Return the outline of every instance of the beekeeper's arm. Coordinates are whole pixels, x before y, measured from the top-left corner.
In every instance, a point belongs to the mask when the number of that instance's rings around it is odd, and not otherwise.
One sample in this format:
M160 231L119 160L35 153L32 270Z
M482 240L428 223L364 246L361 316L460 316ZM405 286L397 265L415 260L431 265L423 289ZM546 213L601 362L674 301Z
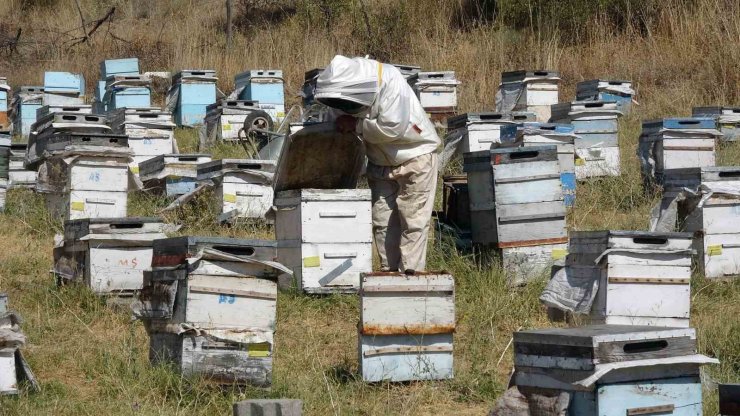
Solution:
M357 131L365 141L375 144L380 144L394 141L400 139L404 136L411 121L409 96L406 91L399 87L393 82L389 82L382 87L377 99L380 100L378 114L376 118L364 118L360 120L357 127Z

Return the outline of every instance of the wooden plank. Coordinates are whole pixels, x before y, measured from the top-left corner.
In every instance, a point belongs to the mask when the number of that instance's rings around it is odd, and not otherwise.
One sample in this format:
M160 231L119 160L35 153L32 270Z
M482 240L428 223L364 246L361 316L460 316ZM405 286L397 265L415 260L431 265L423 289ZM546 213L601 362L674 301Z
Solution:
M392 347L380 348L364 351L363 354L366 357L388 354L413 354L433 352L453 352L453 348L451 345L447 346L423 346Z
M643 407L633 408L627 409L627 416L648 415L659 413L672 413L675 407L672 403L668 405L660 405L647 407Z
M559 244L568 243L568 237L558 237L560 238L555 238L536 240L519 241L509 242L500 242L496 245L500 248L522 247L531 246Z
M608 282L611 283L644 283L667 284L690 284L690 278L660 278L638 277L609 277Z
M454 291L454 285L386 285L382 286L363 286L361 294L366 293L400 292L422 292L426 293L435 292L441 292L450 293Z
M233 289L219 288L196 286L190 286L190 292L200 293L221 294L233 295L238 296L256 298L261 299L276 300L277 298L277 293L270 293L253 291Z

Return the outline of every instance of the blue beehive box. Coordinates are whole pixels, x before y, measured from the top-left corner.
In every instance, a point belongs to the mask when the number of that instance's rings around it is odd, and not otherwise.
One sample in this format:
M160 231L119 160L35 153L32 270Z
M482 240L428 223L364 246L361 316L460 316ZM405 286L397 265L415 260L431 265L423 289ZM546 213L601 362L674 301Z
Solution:
M0 89L0 112L4 111L8 111L8 91L6 90Z
M709 117L714 118L717 122L718 129L723 133L722 141L735 141L740 140L740 107L723 107L715 106L713 107L694 107L692 111L692 116L697 117Z
M563 192L564 204L568 207L574 206L575 202L576 194L575 155L574 151L575 139L571 136L567 142L534 142L533 145L548 145L555 144L558 148L558 158L561 168L560 178ZM526 122L522 124L524 128L530 131L541 131L543 135L549 132L574 135L575 128L572 124L566 124Z
M121 59L115 59L105 60L100 63L100 75L103 80L113 75L135 75L140 73L138 58L125 58Z
M22 86L16 94L18 98L18 112L15 117L14 122L14 129L16 133L20 133L23 137L27 137L30 133L31 125L37 121L36 112L42 105L44 88L40 86Z
M106 93L102 102L105 107L107 112L119 108L137 108L150 107L151 101L149 82L149 78L138 74L133 75L119 75L109 76L106 81Z
M258 101L260 103L284 105L285 100L284 95L284 91L283 74L282 70L250 70L237 75L235 78L235 85L237 89L243 88L243 89L238 99Z
M85 92L85 83L84 78L81 74L77 74L66 72L45 72L44 79L44 94L43 103L46 105L55 105L82 104Z
M173 88L179 89L177 102L174 113L175 123L179 126L194 126L203 124L207 111L207 106L216 102L216 79L214 70L184 70L177 73L173 78Z
M580 82L576 86L576 100L581 101L613 101L617 103L618 109L624 113L629 113L634 95L631 81L621 80L589 80Z

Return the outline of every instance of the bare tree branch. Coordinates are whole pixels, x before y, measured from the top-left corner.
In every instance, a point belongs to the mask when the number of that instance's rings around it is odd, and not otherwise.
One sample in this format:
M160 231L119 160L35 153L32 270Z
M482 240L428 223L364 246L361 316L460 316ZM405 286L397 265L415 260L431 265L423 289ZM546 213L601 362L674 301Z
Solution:
M112 18L112 17L115 12L116 7L111 7L111 8L104 17L96 21L91 30L86 33L86 37L79 39L71 45L72 47L77 45L83 43L87 42L90 38L97 30L102 24Z

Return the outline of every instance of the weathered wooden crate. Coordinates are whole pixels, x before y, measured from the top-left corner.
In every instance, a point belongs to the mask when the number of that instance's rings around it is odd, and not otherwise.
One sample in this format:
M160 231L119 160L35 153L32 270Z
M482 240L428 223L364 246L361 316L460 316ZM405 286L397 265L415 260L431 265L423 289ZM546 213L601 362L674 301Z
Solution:
M453 334L455 329L454 278L446 273L428 272L409 275L402 273L362 273L360 294L361 316L359 327L359 359L363 380L368 382L448 379L453 377Z
M265 111L277 122L281 121L285 116L285 103L283 74L283 70L249 70L235 76L235 87L239 92L238 99L256 101L259 103L259 108Z
M452 131L460 129L464 129L464 134L461 146L461 152L465 153L490 149L492 144L514 139L516 135L516 123L511 114L490 112L488 113L471 113L459 115L448 119L447 124L448 131Z
M213 383L224 385L247 385L264 388L269 388L272 383L272 345L266 342L240 343L214 339L203 336L152 332L150 336L150 363L155 364L161 364L174 365L175 369L183 375L191 377L201 377Z
M617 176L621 176L621 161L620 150L619 146L605 147L596 144L595 146L575 149L576 155L575 165L576 179L584 179L592 177Z
M692 111L692 117L709 117L714 118L717 122L718 129L723 133L722 141L735 141L740 139L740 107L694 107Z
M37 171L25 169L25 156L27 148L27 143L12 143L10 149L9 172L8 171L9 188L31 188L35 187Z
M589 80L576 83L576 99L579 101L616 101L619 111L626 113L630 111L635 92L632 87L632 82L624 80Z
M407 79L408 80L421 103L423 108L429 113L441 113L446 114L455 112L457 107L457 88L460 83L456 78L454 71L440 71L438 72L419 72Z
M129 75L110 75L106 79L105 93L102 100L107 111L123 108L143 108L151 106L151 80L148 76L140 74L133 74Z
M571 394L567 415L638 415L657 414L702 415L702 395L699 369L701 365L718 361L696 353L696 335L693 329L642 327L610 325L600 325L566 329L556 328L514 332L515 371L514 382L521 392L550 396L565 392Z
M160 218L131 217L133 218L104 218L73 220L65 222L64 239L64 247L81 267L71 279L80 281L94 292L101 295L114 294L128 296L141 289L143 282L143 272L151 266L153 240L167 237L165 232L175 228L165 225Z
M513 286L525 284L531 281L544 276L549 272L553 264L566 256L568 247L567 243L561 243L559 244L549 244L503 248L499 250L502 263L502 267L506 275L508 283Z
M199 182L197 180L197 165L213 161L209 154L167 154L154 157L139 164L139 175L143 183L146 190L161 193L167 196L177 196L186 194L193 191Z
M597 294L591 309L591 321L609 324L688 327L690 310L690 287L693 235L689 233L663 233L632 231L595 231L591 232L571 232L566 265L572 266L592 267L593 278L599 281Z
M281 262L294 271L296 286L309 293L356 292L360 284L360 273L372 271L372 227L370 190L364 189L349 189L335 190L303 189L278 192L275 199L275 234L279 244L279 258Z
M110 109L107 118L114 133L128 135L128 145L133 151L134 160L131 164L132 173L139 174L140 164L156 156L177 152L177 148L174 138L174 130L175 126L170 113L156 108L144 107L146 108L122 108Z
M36 119L34 123L38 121L42 118L50 114L57 113L88 114L92 115L101 116L98 114L93 114L92 107L91 105L79 104L67 104L63 105L59 104L60 105L44 105L40 107L36 110Z
M197 181L205 181L211 179L216 183L216 190L214 200L223 216L229 216L233 218L263 218L272 206L273 202L273 195L272 180L277 165L274 161L246 159L225 159L205 163L198 166Z
M704 167L699 169L693 169L693 173L699 170L701 184L708 188L707 193L711 190L712 194L706 194L701 198L697 197L689 201L692 209L685 217L680 220L683 224L682 228L688 232L695 232L699 231L705 234L740 234L740 223L736 222L740 214L740 196L727 192L740 192L740 167ZM701 206L696 205L701 201Z
M566 213L560 179L560 169L556 146L540 146L524 148L500 148L466 154L464 170L468 176L472 234L473 242L479 244L495 244L500 248L563 243L567 241L565 219Z

